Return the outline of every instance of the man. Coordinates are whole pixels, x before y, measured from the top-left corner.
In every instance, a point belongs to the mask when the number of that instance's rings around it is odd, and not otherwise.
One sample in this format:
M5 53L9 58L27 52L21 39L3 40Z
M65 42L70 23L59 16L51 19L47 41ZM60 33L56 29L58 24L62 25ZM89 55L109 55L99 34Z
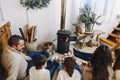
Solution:
M113 51L118 48L120 48L120 32L117 32L116 35L116 39L115 39L117 44L110 50Z
M12 35L8 41L8 45L3 51L1 59L1 62L7 73L7 79L5 80L15 80L20 79L20 80L26 77L26 71L28 64L26 60L28 60L28 61L32 59L28 56L27 56L21 52L25 46L24 45L24 41L22 37L17 35Z

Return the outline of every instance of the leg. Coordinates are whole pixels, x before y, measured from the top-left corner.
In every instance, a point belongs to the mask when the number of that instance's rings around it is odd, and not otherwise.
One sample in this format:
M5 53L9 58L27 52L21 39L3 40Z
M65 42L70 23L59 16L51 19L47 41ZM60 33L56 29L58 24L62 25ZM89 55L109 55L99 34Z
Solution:
M48 61L46 69L48 69L50 72L51 80L53 76L55 71L57 68L59 64L58 62L54 60L53 62L49 61Z
M82 49L85 45L85 41L86 37L84 37L83 42L81 46Z
M53 63L50 59L49 61L48 59L46 69L50 70L51 67Z
M89 53L81 52L77 50L74 48L73 47L73 51L75 56L84 60L89 61L91 59L92 55L93 54Z
M92 47L93 46L92 42L94 35L89 35L88 38L90 39L87 43L88 48L89 47Z
M29 74L29 71L32 66L34 66L33 62L31 61L27 61L28 65L26 71L26 76L30 75Z
M75 67L75 69L79 71L81 75L83 73L82 69L80 65L76 64Z
M58 71L58 72L63 69L62 62L59 62Z
M39 52L31 51L33 52L29 52L28 55L29 56L32 58L35 58L33 57L43 55L46 56L48 58L50 56L48 52L42 51L43 52Z

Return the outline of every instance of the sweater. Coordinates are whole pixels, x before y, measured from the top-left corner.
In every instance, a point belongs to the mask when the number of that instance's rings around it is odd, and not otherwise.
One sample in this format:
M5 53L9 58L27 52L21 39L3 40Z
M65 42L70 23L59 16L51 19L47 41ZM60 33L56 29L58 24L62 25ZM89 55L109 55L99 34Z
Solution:
M17 51L18 50L13 50L11 47L7 46L3 51L1 59L1 62L7 73L7 75L8 75L6 80L12 80L23 79L26 75L26 70L28 65L26 60L30 60L32 59L28 56L27 56L21 52Z
M71 78L70 76L69 76L67 72L63 69L64 70L60 70L59 74L58 72L57 80L81 80L81 75L78 71L74 69L74 71Z
M31 67L30 70L29 75L29 79L32 80L50 80L50 74L49 70L45 69L41 69L37 70L36 69L35 67Z

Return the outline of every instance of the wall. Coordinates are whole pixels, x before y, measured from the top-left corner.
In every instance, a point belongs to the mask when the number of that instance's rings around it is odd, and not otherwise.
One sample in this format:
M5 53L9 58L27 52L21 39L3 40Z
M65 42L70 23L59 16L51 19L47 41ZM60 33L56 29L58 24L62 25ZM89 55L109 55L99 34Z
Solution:
M31 9L28 11L29 23L30 26L35 25L37 26L37 33L36 38L37 36L37 41L40 43L47 41L51 41L57 38L56 32L57 34L57 32L60 28L61 9L61 0L51 0L49 5L48 8L39 9L31 10ZM19 29L20 28L25 28L23 27L27 24L26 9L20 5L19 1L21 0L10 0L10 3L9 0L1 0L1 5L3 16L5 20L9 20L11 22L11 26L12 34L20 34ZM72 12L72 0L67 0L66 18L66 22L65 29L70 30L73 32L74 32L74 26L72 26L73 22L73 20L71 16ZM108 34L109 33L113 30L113 26L114 27L118 24L117 20L116 22L110 21L112 22L108 22L104 23L100 26L96 26L95 29L98 29L103 31L107 34L103 35L104 36L106 37Z
M51 0L49 5L48 8L38 9L32 10L28 10L28 14L29 24L30 26L35 25L37 26L37 34L36 36L39 43L41 43L47 41L52 41L52 40L57 38L56 34L57 32L60 28L61 8L61 0ZM1 0L2 8L3 8L4 18L10 21L11 22L11 26L12 34L20 34L19 29L19 28L23 28L27 23L26 14L26 9L20 5L19 1L21 0L10 0L10 3L9 0Z

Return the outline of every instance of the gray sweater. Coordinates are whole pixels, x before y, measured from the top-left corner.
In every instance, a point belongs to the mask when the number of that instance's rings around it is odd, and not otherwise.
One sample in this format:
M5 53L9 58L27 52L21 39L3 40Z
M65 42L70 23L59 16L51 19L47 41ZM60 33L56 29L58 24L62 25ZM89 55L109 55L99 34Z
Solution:
M8 75L7 79L5 80L12 80L23 79L26 75L26 69L28 65L26 60L31 60L31 57L27 56L24 54L16 50L13 50L11 47L7 46L8 47L4 49L2 54L1 61L2 64L6 71Z

